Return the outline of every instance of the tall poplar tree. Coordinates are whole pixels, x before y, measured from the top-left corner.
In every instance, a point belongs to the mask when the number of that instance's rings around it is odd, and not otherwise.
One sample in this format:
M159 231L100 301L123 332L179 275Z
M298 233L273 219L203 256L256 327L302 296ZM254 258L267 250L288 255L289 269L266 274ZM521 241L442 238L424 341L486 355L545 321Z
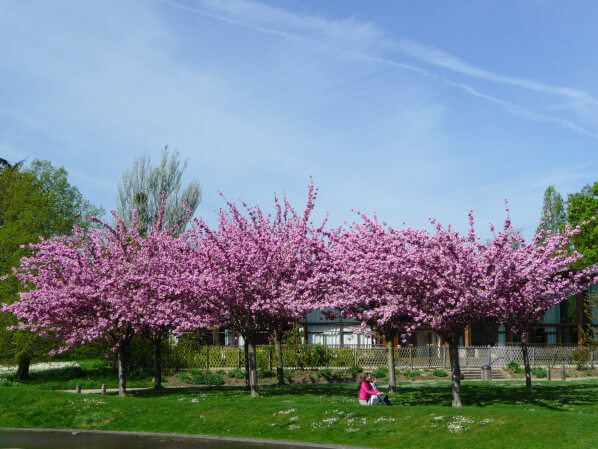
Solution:
M149 228L158 221L162 202L164 207L162 221L165 228L173 230L174 235L178 235L183 232L201 200L201 187L199 181L194 178L186 187L182 186L182 177L188 165L188 160L181 161L178 151L170 151L167 145L162 151L159 165L153 166L150 155L146 154L135 160L133 167L124 173L118 188L118 214L128 226L132 223L133 211L137 211L138 228L142 235L147 235ZM165 340L164 329L158 329L146 336L153 346L154 370L154 386L160 389L162 366L161 342Z
M553 185L551 185L545 190L541 215L541 221L535 233L539 233L543 230L555 233L561 230L565 225L567 221L565 203L562 196L558 193Z

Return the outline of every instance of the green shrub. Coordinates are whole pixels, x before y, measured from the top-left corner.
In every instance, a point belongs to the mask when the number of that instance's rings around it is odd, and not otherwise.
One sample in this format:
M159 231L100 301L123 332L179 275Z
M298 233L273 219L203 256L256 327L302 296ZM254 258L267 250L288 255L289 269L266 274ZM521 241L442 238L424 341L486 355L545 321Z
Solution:
M403 371L403 376L413 378L418 377L421 375L420 371L416 370L407 370Z
M328 369L323 369L318 371L317 370L316 374L318 377L323 378L329 382L330 382L333 380L333 376L330 370Z
M346 371L335 371L332 373L334 380L341 382L352 380L352 374Z
M228 377L231 378L239 379L243 379L245 378L245 374L243 370L238 369L234 369L228 372Z
M388 368L384 367L380 367L372 371L371 375L376 378L382 378L388 376Z
M590 370L586 370L584 373L586 377L590 377L593 376L593 372Z
M580 347L572 351L571 356L572 360L576 362L576 369L581 370L585 369L587 363L591 356L591 349L586 347Z
M205 374L200 376L194 377L194 383L202 385L220 385L224 384L223 378L219 375L215 374Z
M184 382L199 385L221 385L225 383L220 375L207 373L196 374L184 372L178 374L179 379Z
M354 379L361 373L363 372L363 368L357 365L354 365L347 369L348 374L349 372L351 376Z
M258 368L257 370L257 374L259 378L269 378L274 377L274 371L270 369L264 368Z
M508 370L516 372L519 368L518 362L512 361L506 365L506 367Z
M313 346L313 366L327 366L332 357L332 350L329 349L322 345L317 344Z
M448 373L444 370L440 369L436 369L431 373L436 377L448 377Z
M344 367L352 365L354 362L355 354L352 349L338 348L332 351L332 356L328 363L332 367Z
M183 382L188 383L192 383L192 378L190 374L186 372L181 372L177 374L177 377Z
M537 367L535 367L531 369L531 373L537 378L543 378L547 377L547 372L545 369Z

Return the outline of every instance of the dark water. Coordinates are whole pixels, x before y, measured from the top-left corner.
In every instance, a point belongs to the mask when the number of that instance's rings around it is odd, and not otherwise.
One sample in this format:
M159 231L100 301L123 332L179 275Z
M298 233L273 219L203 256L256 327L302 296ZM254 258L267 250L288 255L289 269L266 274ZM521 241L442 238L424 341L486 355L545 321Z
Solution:
M302 444L267 442L255 442L235 441L230 439L196 438L188 438L173 436L145 435L104 432L36 430L0 430L0 448L43 449L255 449L259 448L270 449L299 449L320 448L324 446Z

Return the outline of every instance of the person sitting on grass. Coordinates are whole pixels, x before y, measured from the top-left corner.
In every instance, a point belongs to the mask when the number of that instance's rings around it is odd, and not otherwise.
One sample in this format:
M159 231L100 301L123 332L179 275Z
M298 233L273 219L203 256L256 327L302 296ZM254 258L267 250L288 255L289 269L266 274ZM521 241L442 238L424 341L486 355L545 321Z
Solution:
M360 405L378 405L378 396L382 394L373 387L371 383L372 382L372 378L370 373L363 373L359 378L360 385L359 400Z
M377 397L378 401L378 405L384 405L389 406L391 405L390 400L389 400L387 395L381 392L379 392ZM371 386L373 390L377 390L376 385L377 379L374 377L370 375L371 380L370 382L370 386Z

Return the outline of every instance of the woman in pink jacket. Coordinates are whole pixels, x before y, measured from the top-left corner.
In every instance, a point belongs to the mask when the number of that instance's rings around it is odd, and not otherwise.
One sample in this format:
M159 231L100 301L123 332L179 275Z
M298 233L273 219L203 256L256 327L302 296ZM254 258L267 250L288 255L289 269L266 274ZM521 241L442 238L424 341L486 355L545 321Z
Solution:
M381 393L373 388L372 383L371 385L372 379L370 373L365 373L360 376L360 382L359 403L362 405L378 405L378 397Z

